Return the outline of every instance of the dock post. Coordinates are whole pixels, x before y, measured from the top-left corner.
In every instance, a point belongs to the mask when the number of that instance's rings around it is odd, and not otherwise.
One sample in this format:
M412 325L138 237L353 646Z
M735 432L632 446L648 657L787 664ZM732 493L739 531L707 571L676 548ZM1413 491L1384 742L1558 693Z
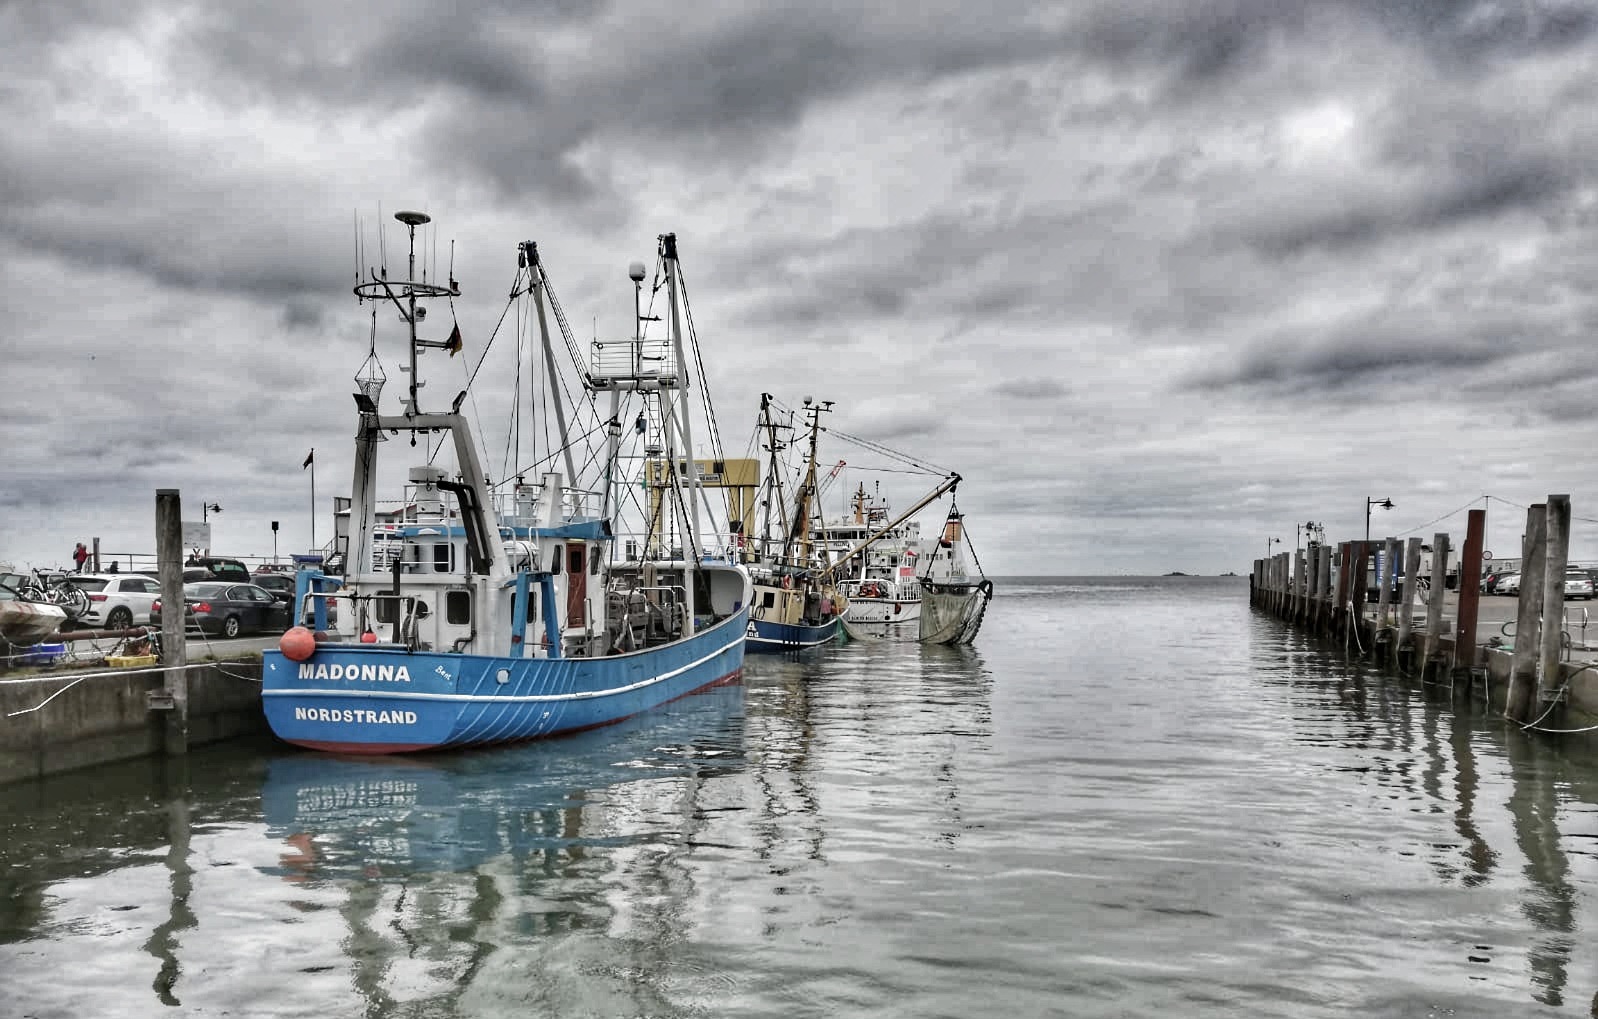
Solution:
M1517 722L1528 720L1536 681L1541 639L1540 625L1544 594L1544 567L1548 516L1546 503L1528 507L1526 526L1522 542L1521 577L1514 634L1512 663L1504 713L1507 719Z
M100 538L97 536L91 539L92 550L91 552L92 572L97 573L101 572Z
M1370 550L1372 543L1367 541L1351 542L1355 548L1354 562L1350 572L1351 602L1350 624L1353 628L1353 636L1357 646L1364 647L1363 624L1368 596L1368 579Z
M1294 587L1290 615L1293 622L1302 622L1306 600L1305 593L1307 576L1305 555L1303 551L1295 549L1294 556Z
M1275 557L1276 575L1276 590L1275 603L1273 607L1274 613L1280 618L1285 615L1285 608L1289 591L1289 577L1286 553L1277 553Z
M1305 599L1303 614L1303 621L1306 626L1313 630L1317 616L1320 585L1319 571L1320 565L1319 546L1312 545L1306 549L1306 576Z
M1404 580L1398 612L1398 641L1396 646L1400 651L1409 645L1412 637L1414 605L1422 554L1422 539L1417 536L1408 539L1405 558Z
M185 643L186 615L182 576L182 537L180 492L176 489L158 489L156 495L156 538L162 609L162 627L161 642L162 664L168 670L163 673L164 707L167 711L165 722L165 750L168 755L183 755L187 753L188 692Z
M1351 567L1353 551L1353 542L1343 542L1339 544L1336 595L1335 603L1332 607L1331 620L1331 630L1333 634L1344 633L1346 646L1347 608L1349 596Z
M1395 566L1401 553L1401 543L1398 538L1388 537L1381 551L1379 561L1382 572L1379 583L1379 593L1377 623L1378 628L1385 628L1389 626L1392 612L1396 571Z
M1446 593L1446 578L1450 546L1449 535L1443 531L1434 534L1431 586L1427 608L1427 637L1428 663L1423 669L1423 675L1431 670L1431 661L1441 661L1441 641L1443 625L1443 610Z
M1473 509L1468 513L1466 538L1458 564L1457 606L1454 649L1454 669L1470 669L1476 667L1476 647L1482 557L1486 513L1485 509Z
M1568 548L1571 511L1568 494L1551 494L1547 500L1547 535L1544 565L1544 591L1542 609L1541 651L1538 674L1538 702L1545 707L1558 699L1563 691L1560 674L1560 656L1563 633L1564 577L1568 562Z
M1320 584L1317 629L1322 632L1326 632L1331 612L1332 588L1332 546L1322 544L1319 549L1321 565L1319 571Z

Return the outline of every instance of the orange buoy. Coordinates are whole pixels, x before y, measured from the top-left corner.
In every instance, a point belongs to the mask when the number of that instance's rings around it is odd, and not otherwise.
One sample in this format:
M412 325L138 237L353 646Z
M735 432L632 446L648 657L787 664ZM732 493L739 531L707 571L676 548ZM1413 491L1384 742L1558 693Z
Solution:
M286 658L296 661L305 661L315 652L316 640L311 631L302 626L295 626L284 633L279 642L279 648Z
M359 640L363 643L375 643L377 640L377 636L374 631L367 630L362 633Z

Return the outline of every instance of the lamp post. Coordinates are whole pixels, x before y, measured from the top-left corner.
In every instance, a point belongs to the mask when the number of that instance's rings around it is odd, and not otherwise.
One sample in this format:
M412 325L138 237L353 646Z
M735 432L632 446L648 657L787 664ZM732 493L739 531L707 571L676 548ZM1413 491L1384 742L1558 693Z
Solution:
M1394 504L1390 498L1385 498L1381 500L1377 500L1371 497L1367 497L1365 501L1366 503L1366 520L1365 539L1368 543L1370 536L1370 525L1371 511L1374 506L1379 506L1387 510L1394 508Z
M222 509L219 504L213 503L202 504L202 522L208 522L208 512L216 512L220 513Z
M1266 558L1269 559L1271 555L1271 548L1273 544L1277 544L1281 542L1280 538L1272 537L1267 539L1267 553Z

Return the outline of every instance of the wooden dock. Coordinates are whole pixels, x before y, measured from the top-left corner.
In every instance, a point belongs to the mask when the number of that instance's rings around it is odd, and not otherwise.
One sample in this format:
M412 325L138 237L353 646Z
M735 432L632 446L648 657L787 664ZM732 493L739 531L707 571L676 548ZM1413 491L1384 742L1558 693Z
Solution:
M1471 510L1461 546L1446 532L1435 533L1428 547L1419 536L1318 544L1256 560L1250 580L1251 603L1260 610L1344 645L1346 651L1475 699L1523 726L1551 732L1570 732L1598 724L1598 601L1566 602L1565 584L1571 511L1568 495L1553 495L1529 508L1522 551L1522 580L1518 596L1483 596L1480 591L1485 510ZM1445 586L1456 547L1458 583L1453 590ZM1422 578L1422 564L1429 550L1431 567Z

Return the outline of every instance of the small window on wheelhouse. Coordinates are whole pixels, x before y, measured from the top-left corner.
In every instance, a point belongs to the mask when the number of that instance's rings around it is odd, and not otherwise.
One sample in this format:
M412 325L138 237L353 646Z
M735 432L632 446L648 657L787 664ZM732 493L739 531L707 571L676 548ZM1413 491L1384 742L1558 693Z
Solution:
M394 623L396 616L396 610L397 600L391 596L382 596L374 599L375 603L375 612L377 621L381 623Z
M586 572L585 553L585 545L579 544L568 547L568 572L574 575L579 575Z
M551 573L557 575L561 573L563 560L564 547L560 545L555 545L552 550L551 563Z
M453 567L453 544L445 542L434 543L433 550L434 572L451 572Z
M601 561L602 556L596 555L590 557L589 561L591 574L596 576L600 573Z
M530 624L539 622L539 590L535 587L529 590L525 610L525 622ZM514 607L514 599L512 599L509 617L513 624L515 620Z
M469 591L459 590L453 590L446 593L446 619L449 624L458 625L465 625L471 623L471 597Z
M771 591L765 591L763 594L762 607L766 608L770 608L774 607L775 601L775 593Z

